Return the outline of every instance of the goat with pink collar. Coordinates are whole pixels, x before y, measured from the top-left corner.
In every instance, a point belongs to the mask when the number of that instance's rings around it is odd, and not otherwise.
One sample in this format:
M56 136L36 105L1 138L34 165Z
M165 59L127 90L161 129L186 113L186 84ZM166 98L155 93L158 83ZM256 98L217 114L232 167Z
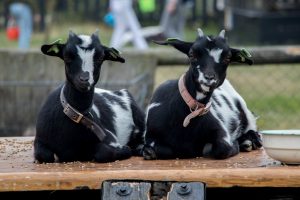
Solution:
M231 48L228 45L225 38L225 30L221 31L217 37L206 36L201 29L198 29L198 38L193 42L186 42L175 39L169 39L163 42L155 42L162 45L170 45L188 56L190 65L186 73L181 76L179 80L170 80L160 85L154 93L147 109L146 120L145 145L143 149L143 155L145 159L159 159L188 158L204 156L219 159L224 159L235 155L242 151L249 151L262 147L260 136L257 130L256 119L252 113L248 108L243 98L239 95L226 78L226 73L228 65L232 62L246 63L250 65L253 63L250 55L247 51Z

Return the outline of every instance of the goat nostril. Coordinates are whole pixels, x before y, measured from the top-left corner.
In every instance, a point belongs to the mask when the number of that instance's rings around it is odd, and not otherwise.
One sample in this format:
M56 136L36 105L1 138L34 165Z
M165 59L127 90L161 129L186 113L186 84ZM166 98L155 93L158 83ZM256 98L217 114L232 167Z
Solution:
M81 79L79 80L85 82L88 81L88 79L89 78L80 76L79 78Z
M208 80L213 80L215 77L215 75L213 74L205 74L204 77Z
M83 82L87 82L89 79L89 74L88 73L84 73L79 76L79 80Z

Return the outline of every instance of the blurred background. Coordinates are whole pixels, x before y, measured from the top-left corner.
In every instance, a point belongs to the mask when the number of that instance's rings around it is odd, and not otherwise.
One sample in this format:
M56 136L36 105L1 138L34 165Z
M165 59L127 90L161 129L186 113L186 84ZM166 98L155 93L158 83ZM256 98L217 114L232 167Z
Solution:
M196 29L200 26L206 35L216 35L224 28L229 43L232 47L249 49L256 65L250 66L232 65L228 71L228 78L236 89L245 98L249 108L257 115L259 129L300 129L300 4L300 0L194 0L189 3L182 39L188 41L193 41L197 35ZM42 44L52 42L60 38L65 41L68 36L69 29L79 34L90 34L99 28L101 41L104 45L109 46L115 26L115 20L112 15L108 0L32 0L24 1L0 0L0 131L1 136L35 135L35 120L40 107L50 91L64 81L63 63L59 59L46 57L40 53L39 49ZM123 65L108 62L103 66L98 86L109 89L127 88L133 93L141 107L145 108L154 89L165 80L178 78L188 67L185 56L169 47L163 47L152 44L151 39L164 38L160 31L162 17L165 7L165 1L160 0L135 0L132 5L149 48L141 51L132 44L130 35L123 34L128 39L121 50L127 62ZM13 16L11 5L20 2L26 4L30 9L32 27L30 31L29 47L24 48L20 47L21 27L18 17ZM31 25L22 25L28 29Z

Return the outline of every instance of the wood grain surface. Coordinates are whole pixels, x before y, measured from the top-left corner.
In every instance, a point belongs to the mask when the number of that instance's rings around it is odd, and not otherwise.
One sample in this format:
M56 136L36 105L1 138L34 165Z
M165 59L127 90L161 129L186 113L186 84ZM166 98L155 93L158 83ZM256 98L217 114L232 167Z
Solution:
M47 190L67 190L85 187L92 189L100 189L103 181L108 180L176 181L201 182L205 182L207 187L231 187L235 186L248 187L300 187L300 166L288 166L283 164L268 157L263 149L247 153L241 153L229 159L221 160L216 160L204 158L164 160L147 161L140 157L133 157L126 160L109 163L80 162L39 164L34 163L33 154L33 137L9 137L0 139L0 191L24 191Z

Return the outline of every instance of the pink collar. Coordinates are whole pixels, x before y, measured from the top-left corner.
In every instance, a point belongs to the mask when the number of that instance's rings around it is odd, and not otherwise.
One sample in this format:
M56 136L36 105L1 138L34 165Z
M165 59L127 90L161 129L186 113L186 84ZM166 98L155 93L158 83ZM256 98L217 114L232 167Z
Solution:
M200 103L190 95L186 88L184 83L185 75L184 73L180 78L178 82L178 85L179 91L183 99L190 109L191 113L189 115L188 114L184 120L183 125L185 127L187 127L189 124L191 119L197 117L205 114L210 111L209 110L211 106L211 101L209 101L206 105L201 103Z

